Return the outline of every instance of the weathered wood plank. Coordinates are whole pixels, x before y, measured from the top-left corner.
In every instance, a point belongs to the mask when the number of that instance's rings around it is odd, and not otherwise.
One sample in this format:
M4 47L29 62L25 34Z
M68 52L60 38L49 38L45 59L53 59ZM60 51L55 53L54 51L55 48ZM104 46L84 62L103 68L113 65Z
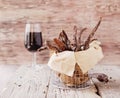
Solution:
M119 71L120 73L120 67L118 66L108 66L110 65L102 66L97 66L89 72L92 73L104 73L108 75L108 76L112 78L108 83L102 83L95 79L92 79L93 81L89 87L90 88L81 89L77 88L79 89L67 88L69 87L64 88L64 86L59 85L59 81L54 81L54 79L56 80L56 77L55 79L52 72L51 74L51 70L45 65L45 66L40 69L42 70L36 70L28 66L23 66L20 68L19 69L14 76L10 81L7 86L1 94L0 93L0 98L120 98L120 76ZM56 85L54 84L57 83ZM57 88L56 86L57 84Z
M95 72L99 73L97 72L104 73L110 78L108 83L105 83L105 84L98 81L99 80L93 79L93 80L98 90L98 92L102 97L103 98L120 98L120 73L119 75L120 71L120 67L118 66L112 65L114 66L105 65L107 66L98 66L93 69L95 70L91 70L93 74Z
M8 84L7 88L6 89L0 96L0 98L45 98L48 88L48 84L49 80L50 70L49 71L48 67L44 66L46 67L41 67L41 69L36 71L36 70L30 67L26 66L24 67L22 66L16 73L16 75L12 78Z

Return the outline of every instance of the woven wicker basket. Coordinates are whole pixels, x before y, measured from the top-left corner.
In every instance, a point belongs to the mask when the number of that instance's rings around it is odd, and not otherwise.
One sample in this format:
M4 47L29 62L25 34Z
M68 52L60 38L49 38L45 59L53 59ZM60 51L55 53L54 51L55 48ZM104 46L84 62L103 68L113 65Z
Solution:
M88 79L88 73L83 74L79 66L76 64L75 66L75 70L72 77L71 76L67 76L67 75L61 73L57 73L58 77L60 77L60 78L62 81L64 83L68 86L77 86L84 83L88 81L89 77Z
M77 63L75 66L75 69L72 77L64 74L63 73L55 72L59 78L60 78L62 82L68 86L77 86L84 83L88 81L89 77L88 79L88 73L83 74L83 73L79 66L78 65ZM50 50L50 56L55 52L52 50Z

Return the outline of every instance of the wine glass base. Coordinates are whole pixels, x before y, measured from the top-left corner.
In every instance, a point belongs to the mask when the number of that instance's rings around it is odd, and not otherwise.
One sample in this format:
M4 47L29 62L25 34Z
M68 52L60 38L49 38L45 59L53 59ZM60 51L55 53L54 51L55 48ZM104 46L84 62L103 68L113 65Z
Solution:
M43 67L43 65L37 64L31 67L33 68L33 69L37 71L42 69Z

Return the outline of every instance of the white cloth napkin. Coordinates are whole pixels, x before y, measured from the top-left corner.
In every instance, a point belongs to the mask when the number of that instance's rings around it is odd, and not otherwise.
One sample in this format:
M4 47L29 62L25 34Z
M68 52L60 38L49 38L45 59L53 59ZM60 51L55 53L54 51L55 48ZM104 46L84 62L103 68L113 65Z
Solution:
M84 51L80 51L76 52L72 51L65 51L55 54L57 53L53 53L48 62L48 66L52 69L58 72L63 73L69 76L73 76L73 74L75 67L76 63L78 64L81 69L83 73L83 74L87 72L97 64L99 60L100 61L103 57L103 53L102 50L100 46L100 42L98 41L92 41L90 44L90 48Z

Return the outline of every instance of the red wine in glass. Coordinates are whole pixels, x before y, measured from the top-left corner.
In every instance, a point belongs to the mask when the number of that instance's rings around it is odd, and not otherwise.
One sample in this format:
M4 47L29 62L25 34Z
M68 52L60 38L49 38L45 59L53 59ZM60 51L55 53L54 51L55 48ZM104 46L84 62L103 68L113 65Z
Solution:
M42 33L40 32L30 32L26 35L26 39L25 46L26 47L28 51L32 52L36 52L41 46L42 48Z
M40 24L36 23L27 23L26 25L25 38L25 42L24 40L25 47L28 51L32 52L33 56L32 66L35 67L36 65L36 53L38 49L42 47L42 34L40 26Z

